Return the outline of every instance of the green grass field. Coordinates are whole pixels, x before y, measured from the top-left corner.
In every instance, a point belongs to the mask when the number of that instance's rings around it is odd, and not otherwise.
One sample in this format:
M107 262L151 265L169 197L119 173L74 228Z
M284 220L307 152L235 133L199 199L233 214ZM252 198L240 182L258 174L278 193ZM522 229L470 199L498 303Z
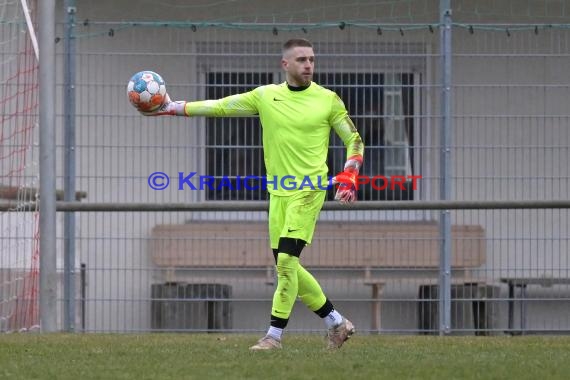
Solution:
M339 351L324 350L322 337L314 335L286 335L283 351L249 352L248 348L259 337L254 335L212 334L148 334L144 335L62 334L0 334L0 379L284 379L524 379L544 380L559 379L570 379L570 337L541 336L509 337L440 337L406 336L355 336Z

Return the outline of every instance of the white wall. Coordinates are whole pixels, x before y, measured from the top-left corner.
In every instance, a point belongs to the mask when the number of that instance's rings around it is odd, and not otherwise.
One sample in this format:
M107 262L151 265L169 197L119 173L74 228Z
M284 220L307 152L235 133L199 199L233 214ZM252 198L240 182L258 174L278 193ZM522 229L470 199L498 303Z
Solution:
M90 26L77 29L94 36L78 38L77 188L88 193L87 202L193 202L198 195L189 191L153 191L148 188L146 177L155 170L172 173L203 168L200 151L203 147L200 119L163 118L157 119L140 117L127 102L124 89L131 74L142 69L156 69L165 77L169 92L179 99L196 99L201 97L200 76L205 70L195 52L200 42L231 41L233 46L261 39L270 48L298 33L245 32L225 29L167 30L152 28L116 28L114 38L106 35L109 25L98 25L97 21L124 20L216 20L317 22L321 20L353 19L404 22L437 22L437 1L402 2L401 7L371 4L348 8L343 2L311 2L309 9L304 2L249 1L207 7L180 1L169 7L155 6L145 1L134 7L130 1L78 1L78 21L89 19ZM501 33L476 31L474 35L454 28L454 50L462 55L453 58L454 99L453 150L454 198L473 200L552 199L567 198L570 133L567 102L570 80L567 52L567 32L543 32L537 37L529 33L506 40ZM145 240L155 224L181 223L193 216L186 213L154 214L137 213L107 214L90 213L79 216L81 260L89 266L88 298L95 301L87 304L89 328L100 330L148 329L150 322L149 312L150 282L162 280L149 259ZM489 235L487 268L477 275L495 277L516 270L518 274L568 273L567 246L568 217L565 212L491 211L487 212L453 212L454 223L482 224ZM407 31L404 37L384 31L383 37L350 28L340 33L334 28L308 32L307 37L326 48L354 43L373 50L386 42L417 43L433 52L419 68L428 80L427 85L435 84L439 76L437 36L425 31ZM426 147L421 159L427 161L432 177L427 182L432 200L437 197L439 105L437 88L426 87L422 124ZM340 69L348 67L364 70L404 67L408 63L387 59L383 61L354 61L324 56L317 64ZM457 17L475 20L482 15L480 1L457 1ZM530 19L493 3L489 12L494 20L513 21ZM234 58L228 44L223 62L236 69L249 69L252 59ZM257 66L279 69L276 55L256 62ZM355 312L357 321L367 325L368 307L364 303ZM336 293L369 297L368 288L350 290L339 288ZM385 321L386 326L398 326L399 316L393 316ZM403 313L414 316L413 305L402 306ZM527 50L547 56L522 56ZM266 313L267 305L261 305L254 313ZM409 317L406 328L414 328L414 317ZM539 20L546 20L553 11L546 10ZM246 214L244 218L261 218L263 214ZM543 181L529 178L545 176ZM107 302L118 297L121 301Z

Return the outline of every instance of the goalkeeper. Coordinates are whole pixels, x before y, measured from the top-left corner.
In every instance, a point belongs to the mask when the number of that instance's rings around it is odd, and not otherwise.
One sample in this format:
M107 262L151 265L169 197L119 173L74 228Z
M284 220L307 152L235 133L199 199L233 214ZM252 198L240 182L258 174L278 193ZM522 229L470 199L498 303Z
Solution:
M286 75L286 82L258 87L251 91L226 97L221 99L189 102L168 100L156 111L144 115L206 116L215 117L259 115L263 130L263 145L270 197L269 212L269 234L277 271L277 285L273 298L269 329L266 335L249 349L254 350L280 349L283 331L287 325L297 295L305 305L323 319L328 329L327 338L329 348L339 348L355 331L353 324L338 312L324 294L318 282L300 263L300 256L304 247L311 243L316 223L327 193L318 186L305 186L301 189L294 189L290 186L280 186L282 177L295 178L297 184L303 179L309 178L312 184L322 183L322 179L328 177L326 161L331 128L335 131L343 141L347 149L347 158L343 172L333 178L333 183L340 183L334 198L343 203L356 201L355 181L361 167L364 147L361 138L352 122L342 101L335 93L312 82L315 58L311 42L304 39L291 39L283 45L281 65Z

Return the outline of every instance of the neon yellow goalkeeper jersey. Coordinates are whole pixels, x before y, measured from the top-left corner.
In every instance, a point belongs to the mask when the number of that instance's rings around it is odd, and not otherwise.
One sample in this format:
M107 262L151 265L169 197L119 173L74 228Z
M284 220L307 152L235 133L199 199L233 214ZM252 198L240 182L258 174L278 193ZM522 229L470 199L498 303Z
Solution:
M291 88L285 83L261 86L249 92L229 96L221 99L190 102L186 104L185 111L188 116L203 116L218 117L259 115L263 131L263 141L264 157L267 174L267 186L269 193L277 195L290 195L297 190L316 190L327 187L328 176L327 157L331 128L339 135L347 149L347 157L362 156L364 148L361 138L349 117L343 102L335 93L313 82L306 88Z

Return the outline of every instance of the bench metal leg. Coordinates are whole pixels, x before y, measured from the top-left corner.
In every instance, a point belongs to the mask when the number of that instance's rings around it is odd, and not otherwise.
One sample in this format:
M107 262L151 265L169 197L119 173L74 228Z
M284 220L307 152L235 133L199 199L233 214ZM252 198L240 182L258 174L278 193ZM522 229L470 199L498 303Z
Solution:
M485 285L481 286L477 284L471 285L473 289L471 293L471 297L476 299L472 301L472 311L473 323L476 336L484 336L489 335L489 325L487 305L487 289Z
M526 302L527 294L527 284L518 282L520 283L508 282L508 293L508 333L511 335L521 335L525 334L526 328L526 317L527 307ZM519 315L520 319L519 324L519 328L515 332L514 321L515 297L515 288L519 288Z
M383 283L375 283L371 284L372 289L371 314L371 331L374 332L379 333L381 328L381 302L382 292L384 285Z
M512 335L516 335L513 329L514 327L514 284L510 282L508 284L508 333Z
M520 287L520 321L521 335L525 334L526 328L526 306L527 308L526 301L526 288L527 288L526 284L521 284Z

